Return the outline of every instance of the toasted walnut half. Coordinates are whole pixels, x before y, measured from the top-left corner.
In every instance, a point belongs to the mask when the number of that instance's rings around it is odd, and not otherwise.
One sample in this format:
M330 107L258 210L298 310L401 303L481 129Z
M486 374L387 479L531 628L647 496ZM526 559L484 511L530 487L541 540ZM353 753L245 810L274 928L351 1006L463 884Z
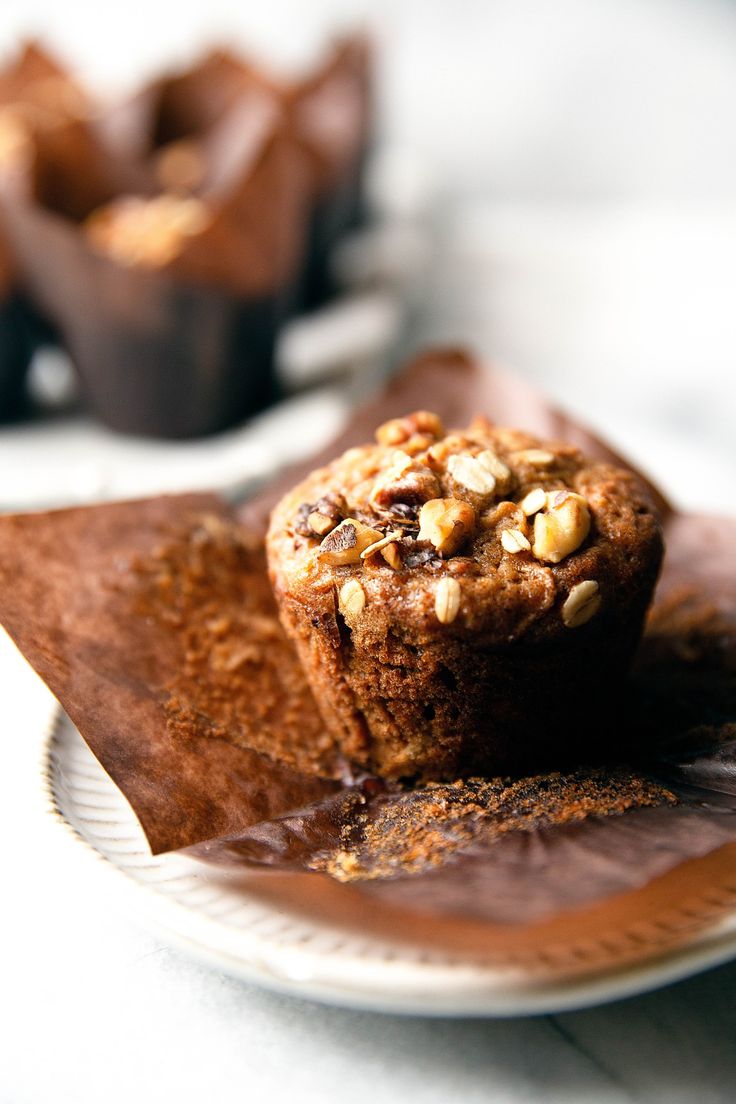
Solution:
M547 511L537 513L534 520L534 538L532 550L536 558L549 563L557 563L576 550L584 541L590 531L590 515L586 498L573 492L554 492L547 497Z
M473 507L463 500L453 498L441 499L437 498L425 503L419 514L420 527L418 537L419 541L428 540L440 554L447 556L453 555L472 534L476 525L476 516Z
M363 524L355 519L347 518L328 534L321 543L316 554L325 562L334 566L353 564L360 562L361 554L365 549L382 538L383 534L379 531Z

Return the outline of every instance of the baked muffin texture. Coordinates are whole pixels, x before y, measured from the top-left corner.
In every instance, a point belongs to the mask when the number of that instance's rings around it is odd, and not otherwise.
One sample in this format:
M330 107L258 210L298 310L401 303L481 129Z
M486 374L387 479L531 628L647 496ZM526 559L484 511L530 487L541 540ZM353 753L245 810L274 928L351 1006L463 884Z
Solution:
M597 723L613 713L626 670L637 644L662 559L661 525L645 488L631 471L586 458L572 445L542 441L519 430L496 427L480 416L467 429L446 433L437 415L423 410L381 425L373 445L352 449L315 472L284 497L273 512L267 542L270 573L284 628L294 641L325 722L350 762L387 778L447 779L470 773L496 774L532 770L577 755L595 755Z

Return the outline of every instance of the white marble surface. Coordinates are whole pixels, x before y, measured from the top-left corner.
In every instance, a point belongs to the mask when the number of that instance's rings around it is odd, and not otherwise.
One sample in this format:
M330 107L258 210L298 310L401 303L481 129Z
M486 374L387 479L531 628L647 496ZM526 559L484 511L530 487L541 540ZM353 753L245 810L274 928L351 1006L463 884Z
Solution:
M736 503L734 273L736 250L736 156L732 133L736 104L736 7L721 0L564 0L559 1L323 0L279 0L242 9L222 0L202 5L134 0L121 7L71 0L62 5L46 0L0 5L0 48L21 30L39 26L95 74L117 84L222 27L298 55L332 19L363 15L379 27L385 46L385 130L432 157L445 188L425 310L407 346L429 339L468 341L537 381L637 456L683 505L733 513ZM4 862L0 917L0 1100L9 1104L269 1100L568 1102L631 1101L730 1104L736 1094L736 963L656 993L595 1010L514 1022L421 1021L327 1009L270 995L206 970L147 933L100 893L93 862L67 844L41 809L37 777L38 741L49 699L10 645L0 639L3 747L0 799ZM63 496L52 474L57 447L78 451L82 469L107 439L79 422L34 438L0 435L0 479L31 463L37 488ZM217 473L222 444L185 462ZM171 479L180 485L182 468L169 457ZM339 414L339 406L315 412L317 420Z

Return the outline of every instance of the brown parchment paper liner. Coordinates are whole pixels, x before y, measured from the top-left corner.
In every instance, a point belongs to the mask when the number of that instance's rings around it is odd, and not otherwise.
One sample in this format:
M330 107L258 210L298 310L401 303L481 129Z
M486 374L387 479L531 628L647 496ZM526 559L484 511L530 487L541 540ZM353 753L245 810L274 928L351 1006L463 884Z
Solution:
M667 508L668 558L621 726L622 761L521 780L495 780L404 792L371 778L351 778L324 744L309 763L298 751L314 742L314 707L274 617L258 541L232 520L216 496L184 496L0 519L0 620L52 689L98 758L127 796L155 852L186 847L212 864L212 876L235 880L284 906L361 930L510 961L593 969L606 960L642 956L684 940L736 900L736 698L734 686L736 603L732 550L736 527L730 521L683 516ZM541 433L575 440L596 455L612 455L609 448L556 411L524 385L451 352L422 357L350 423L337 448L366 439L377 421L419 406L437 409L449 424L463 424L475 411ZM277 486L240 513L254 534ZM597 717L580 718L595 745Z

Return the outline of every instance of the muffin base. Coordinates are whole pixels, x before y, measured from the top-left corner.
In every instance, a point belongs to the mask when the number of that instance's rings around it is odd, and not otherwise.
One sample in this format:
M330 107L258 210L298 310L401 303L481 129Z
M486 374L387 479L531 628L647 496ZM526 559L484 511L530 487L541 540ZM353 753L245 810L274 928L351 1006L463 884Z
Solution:
M469 775L525 774L573 761L593 761L606 756L615 746L620 755L627 703L626 673L639 640L650 588L628 606L625 623L605 616L570 633L568 639L531 645L527 642L485 648L456 638L408 639L396 625L387 631L370 627L351 630L339 613L304 618L304 607L292 600L281 601L282 624L294 642L326 726L349 761L386 779L450 780Z

